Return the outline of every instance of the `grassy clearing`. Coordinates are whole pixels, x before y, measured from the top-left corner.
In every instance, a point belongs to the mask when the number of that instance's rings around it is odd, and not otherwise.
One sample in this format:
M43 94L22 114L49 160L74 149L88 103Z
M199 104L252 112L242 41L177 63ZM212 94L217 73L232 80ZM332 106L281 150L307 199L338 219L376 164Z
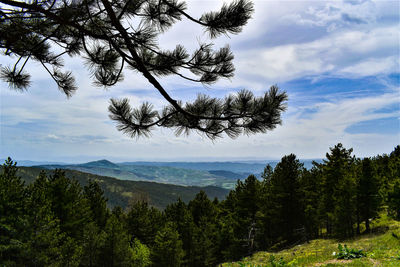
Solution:
M368 235L362 235L358 237L344 241L340 241L332 239L321 239L313 240L308 243L296 246L292 248L275 253L265 252L258 252L249 257L245 258L241 262L226 263L222 264L223 267L258 267L281 266L369 266L400 266L400 222L389 219L384 215L371 223L376 232ZM333 253L338 253L338 243L345 244L350 248L361 249L366 252L367 256L362 258L350 260L337 260ZM275 259L271 262L271 256Z

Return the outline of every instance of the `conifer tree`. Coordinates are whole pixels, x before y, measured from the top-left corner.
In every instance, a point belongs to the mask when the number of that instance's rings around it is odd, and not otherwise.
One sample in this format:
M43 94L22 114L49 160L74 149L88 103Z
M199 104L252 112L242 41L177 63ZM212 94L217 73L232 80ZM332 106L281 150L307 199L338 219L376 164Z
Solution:
M52 211L56 217L60 220L60 226L62 231L72 238L78 239L82 237L84 227L91 219L90 209L88 201L84 196L82 188L77 180L66 178L64 170L55 170L54 174L49 177L49 181L48 192L52 207Z
M145 102L141 106L131 107L128 99L111 99L109 109L111 119L116 121L119 130L133 137L148 136L155 127L173 128L177 134L187 134L193 130L213 139L225 134L235 138L240 134L264 133L275 128L281 121L281 114L285 109L286 93L279 91L278 86L272 86L264 95L257 97L250 91L244 89L223 99L214 98L201 94L193 103L185 103L171 96L166 87L162 85L161 77L173 75L192 82L209 85L221 78L231 78L234 72L233 55L228 45L219 49L214 49L212 43L201 43L191 54L179 43L173 50L165 50L158 43L158 37L167 31L178 21L185 19L204 28L211 39L224 35L239 33L250 18L253 11L253 4L247 0L238 0L223 5L220 10L204 13L199 19L188 14L186 3L178 0L88 0L66 1L30 1L0 0L0 49L7 56L16 57L16 63L12 66L1 67L0 78L9 84L10 88L23 91L30 85L30 74L26 70L27 62L32 60L40 64L53 80L60 90L70 97L77 89L73 72L64 70L63 55L82 57L95 84L104 87L110 87L122 81L125 72L130 69L141 74L166 101L168 106L157 112L150 103Z
M195 223L194 223L192 215L187 206L180 197L176 202L168 205L164 211L166 220L176 223L176 228L180 237L182 241L183 248L185 252L185 256L183 260L184 265L190 266L190 264L195 262L195 250L194 246L195 246L194 234L196 227Z
M141 243L138 239L134 239L132 246L133 254L133 266L138 267L145 267L150 265L151 264L150 253L150 249L145 245Z
M388 200L387 203L388 201L389 214L391 215L398 220L400 220L400 179L397 179L394 183L391 189L388 193L388 197L387 195Z
M339 205L336 200L336 197L341 198L340 186L344 189L346 189L345 179L347 174L349 173L354 159L351 155L353 149L345 149L341 143L340 143L331 148L330 149L330 153L326 153L326 159L323 164L322 185L322 195L320 210L322 215L323 215L326 226L327 233L332 235L333 231L333 225L335 209Z
M205 192L202 189L195 197L194 199L189 202L188 207L192 216L194 224L192 240L193 244L193 249L189 258L188 264L195 267L202 266L215 266L216 262L216 253L217 245L216 228L217 210L214 203L209 199Z
M309 170L304 170L300 181L301 193L302 194L301 199L302 205L304 209L304 222L306 230L306 234L307 240L319 237L319 230L321 222L319 212L319 206L321 199L321 187L322 169L320 164L313 162L313 167Z
M100 266L110 267L123 266L133 266L133 251L130 245L130 238L128 234L124 228L123 224L113 213L107 221L105 229L105 236L104 245L101 252L101 262Z
M274 210L275 217L269 218L272 224L272 228L275 233L275 240L285 243L291 243L303 238L304 218L304 214L301 199L301 189L300 184L303 168L303 164L299 162L299 161L293 153L287 156L284 156L276 166L270 180L270 204L267 206Z
M94 222L90 222L85 226L83 231L83 235L81 239L82 241L82 256L80 264L82 266L92 267L97 266L101 266L101 254L103 253L102 248L104 247L105 239L106 239L105 226L101 228Z
M32 185L28 186L27 213L27 223L24 233L28 238L24 252L24 256L25 265L32 266L52 266L61 265L62 261L62 244L65 236L61 232L58 219L54 215L51 209L51 203L48 194L48 181L44 172L41 172Z
M157 232L155 239L155 244L152 249L152 261L155 266L176 267L181 266L183 262L184 252L182 246L182 242L179 237L177 230L175 229L175 225L171 222L167 222L163 228Z
M355 166L351 165L343 175L344 176L338 178L338 183L335 187L335 191L333 191L333 197L334 205L332 225L335 236L342 238L348 238L354 235L354 231L353 226L356 222L355 215L357 211L356 206L357 208L356 198L357 194L356 173Z
M150 207L147 202L138 201L138 202L133 203L131 207L126 215L126 222L129 235L140 240L144 245L151 247L154 243L154 239L157 232L163 224L163 220L161 212L153 207Z
M361 162L361 169L358 177L357 192L357 199L358 203L357 206L359 209L360 219L365 222L366 232L370 232L370 227L369 220L377 216L380 207L379 184L373 164L370 158L364 158Z
M237 234L239 234L238 238L240 238L243 242L242 246L246 250L245 253L250 253L255 250L256 246L256 235L258 235L257 224L257 220L256 215L260 208L260 204L261 184L259 180L253 175L249 175L244 182L238 181L234 192L235 196L235 204L233 212L235 220L237 220L239 228L235 230Z
M23 238L21 234L24 232L27 218L26 217L26 207L27 193L24 187L24 182L16 175L17 171L16 163L11 160L11 158L8 158L3 165L2 172L0 175L0 263L7 265L24 265L20 262L22 258L21 254L24 248L23 245Z
M104 192L100 187L98 183L92 180L89 180L88 184L83 188L84 197L88 200L93 219L100 228L104 228L105 225L107 220L108 215L107 204L107 200L104 196Z

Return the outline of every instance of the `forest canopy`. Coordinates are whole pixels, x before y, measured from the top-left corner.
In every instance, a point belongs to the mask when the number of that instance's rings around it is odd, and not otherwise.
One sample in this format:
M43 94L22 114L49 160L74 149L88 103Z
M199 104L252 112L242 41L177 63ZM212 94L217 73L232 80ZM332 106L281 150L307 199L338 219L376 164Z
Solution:
M200 266L215 266L220 263L239 259L260 250L276 250L318 238L349 238L376 230L368 223L383 214L400 221L400 145L390 153L362 159L352 156L352 149L347 149L340 144L330 148L323 163L316 163L308 171L293 153L283 157L276 167L266 166L261 180L250 174L246 180L238 180L236 186L224 200L210 199L203 190L187 203L180 199L170 204L162 211L151 206L144 200L132 201L129 207L125 210L117 206L110 210L102 188L94 180L82 187L76 180L66 178L63 170L58 170L49 176L42 172L33 183L26 185L16 174L17 168L10 158L6 161L0 174L0 263L9 266Z

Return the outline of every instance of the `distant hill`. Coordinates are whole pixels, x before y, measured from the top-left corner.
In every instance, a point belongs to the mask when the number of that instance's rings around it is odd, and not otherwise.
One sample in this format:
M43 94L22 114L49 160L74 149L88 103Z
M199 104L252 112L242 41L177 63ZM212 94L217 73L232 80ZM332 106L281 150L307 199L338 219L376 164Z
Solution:
M154 166L162 166L178 168L194 170L208 171L217 170L222 170L229 171L237 173L245 173L260 174L264 169L267 163L253 163L231 162L125 162L118 165L131 165Z
M209 173L222 177L228 178L236 181L239 179L241 180L247 178L252 173L237 173L229 171L223 170L210 170Z
M260 161L255 161L243 162L239 161L227 162L220 161L222 162L149 162L145 161L129 162L118 163L118 165L130 165L153 166L162 166L195 170L210 171L228 171L240 174L253 174L259 176L263 171L266 165L269 164L274 168L281 160L267 160L263 161L259 160ZM305 168L310 169L312 166L312 162L315 161L321 163L323 159L307 159L303 160L299 159L304 165Z
M46 161L40 161L22 160L16 160L12 159L17 163L18 166L24 166L29 167L33 166L46 165L51 165L55 164L59 165L63 165L67 164L62 162ZM2 159L0 159L0 163L2 164L4 163L6 159L4 158Z
M105 193L105 195L108 199L108 204L110 207L119 206L126 208L132 199L144 199L148 200L150 204L160 209L164 209L167 205L176 201L179 197L186 202L193 199L200 190L204 190L211 200L216 197L221 200L228 194L229 190L213 186L200 187L194 186L181 186L175 185L141 181L135 181L121 180L114 178L86 173L75 170L65 170L66 176L69 178L75 178L82 186L86 185L89 179L97 181ZM36 167L19 167L17 175L19 176L28 184L34 181L39 174L41 170L45 170L47 174L51 174L55 171Z
M231 177L221 176L202 170L178 168L174 167L149 165L129 164L118 164L105 160L101 160L82 164L60 165L41 165L40 168L51 169L49 170L58 168L74 170L99 175L113 177L120 179L134 181L147 181L179 185L188 186L217 186L228 189L233 189L235 186L237 178L233 179ZM248 177L242 174L234 174L242 179Z
M118 165L111 162L107 160L103 159L103 160L94 161L82 164L77 165L79 166L86 167L92 167L97 168L95 167L102 168L106 168L119 169L119 167Z
M99 175L113 177L120 179L134 181L149 181L154 182L188 186L217 186L228 189L233 189L238 179L242 180L248 177L248 175L252 174L261 179L261 175L267 163L273 167L280 161L269 161L268 163L255 162L132 162L114 163L104 159L81 164L50 164L40 165L41 168L52 169L58 168L74 170ZM306 168L311 168L312 164L312 160L304 160L303 162Z

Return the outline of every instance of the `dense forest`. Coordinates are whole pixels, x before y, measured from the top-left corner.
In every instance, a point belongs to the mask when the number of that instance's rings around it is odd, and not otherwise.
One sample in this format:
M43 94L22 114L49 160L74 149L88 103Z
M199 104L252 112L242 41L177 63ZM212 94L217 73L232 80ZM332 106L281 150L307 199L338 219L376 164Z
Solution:
M132 201L142 200L147 202L148 204L161 210L165 209L168 204L176 201L179 196L185 203L191 200L201 190L205 191L210 198L224 199L230 191L221 187L213 186L197 187L199 186L182 186L178 185L143 181L136 181L124 180L106 176L102 176L70 169L62 169L66 178L72 178L78 181L81 186L85 186L94 181L98 184L103 191L104 198L107 198L107 207L111 209L119 205L122 209L126 209ZM55 169L44 169L40 167L23 167L19 166L16 175L19 177L28 185L34 182L41 172L45 172L46 176L51 176L55 174ZM2 166L0 166L0 173L2 170Z
M34 181L27 186L17 174L17 166L10 158L5 162L0 178L0 262L2 266L212 266L225 261L235 260L259 250L271 250L284 248L319 237L345 238L371 232L370 221L384 211L395 219L400 220L400 145L388 155L359 159L352 155L352 149L347 149L339 144L330 149L323 163L316 163L308 171L293 154L283 157L275 167L266 166L261 180L252 175L243 181L238 180L236 186L223 201L209 199L204 191L200 191L192 200L186 203L180 199L169 205L162 211L139 199L131 202L129 208L114 207L111 211L107 206L107 200L101 187L93 180L82 187L77 180L67 178L63 170L57 170L49 176L42 171Z

